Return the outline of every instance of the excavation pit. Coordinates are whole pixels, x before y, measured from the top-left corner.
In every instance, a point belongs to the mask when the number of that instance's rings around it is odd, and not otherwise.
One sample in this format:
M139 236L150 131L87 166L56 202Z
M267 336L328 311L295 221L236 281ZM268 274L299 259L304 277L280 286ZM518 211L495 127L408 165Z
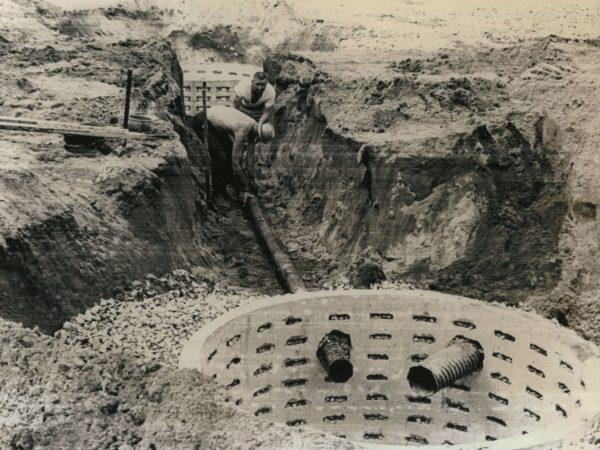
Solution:
M198 369L222 384L233 402L254 415L294 427L308 426L375 447L393 445L402 447L458 445L462 448L511 449L558 445L569 436L584 429L588 420L600 412L597 376L600 361L597 347L564 328L531 313L456 296L417 290L362 290L295 294L258 301L226 314L203 328L185 345L180 358L180 367ZM407 378L408 371L425 364L429 356L444 350L457 335L480 344L485 356L483 366L436 392L436 380L430 380L426 390L412 388ZM351 342L351 376L343 381L331 379L317 355L317 350L324 337L333 330L349 335Z

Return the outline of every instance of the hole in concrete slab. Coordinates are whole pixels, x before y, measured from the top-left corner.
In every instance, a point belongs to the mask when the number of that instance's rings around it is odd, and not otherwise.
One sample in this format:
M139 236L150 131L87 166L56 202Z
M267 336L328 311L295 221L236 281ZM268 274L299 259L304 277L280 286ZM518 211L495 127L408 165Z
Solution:
M493 379L497 380L508 385L512 384L511 383L510 379L506 376L505 376L498 372L492 372L494 373L490 373L490 377Z
M368 374L366 377L367 380L374 380L381 381L388 380L388 377L382 374L378 374Z
M422 343L431 344L435 342L435 338L433 335L427 334L423 334L419 335L414 335L413 337L413 341Z
M412 318L415 321L420 322L431 323L435 323L437 322L437 318L432 316L426 315L413 315Z
M392 335L387 333L377 333L369 335L369 339L384 340L388 340L392 338Z
M307 379L301 378L297 378L299 379L289 379L282 381L282 385L287 388L305 385L307 383Z
M448 398L444 398L444 402L449 409L452 409L469 413L470 409L464 405L464 403L458 401L454 401Z
M455 326L470 329L475 329L476 327L476 325L472 322L468 320L455 320L453 323Z
M419 354L414 354L410 356L410 361L413 362L418 363L427 359L428 355L426 354L421 353Z
M387 354L373 354L371 353L367 355L367 358L373 360L388 360L389 358Z
M256 353L258 354L273 350L275 347L275 345L271 343L266 343L256 348Z
M272 325L270 322L268 322L258 327L257 332L260 333L261 333L267 330L271 329Z
M487 416L486 419L490 421L505 427L507 426L505 421L501 419L494 416Z
M387 401L388 399L386 395L377 393L373 393L371 394L367 394L366 399L366 400L371 401Z
M215 351L212 351L209 355L207 359L209 361L211 361L217 353L217 350L213 350Z
M253 397L257 397L258 396L263 395L271 391L271 385L267 385L267 386L257 390L253 393Z
M366 413L363 415L365 420L370 421L384 421L388 420L388 416L378 413Z
M495 330L494 334L504 340L510 341L511 342L515 342L516 340L516 338L510 334L502 331L500 330Z
M407 401L411 403L430 404L432 400L428 397L420 396L407 396Z
M242 358L236 357L235 357L226 365L227 369L228 369L232 366L240 363L241 359Z
M560 362L560 367L563 368L572 373L573 372L573 368L571 364L569 364L566 362L562 360Z
M408 422L422 424L430 424L432 420L431 418L424 415L411 415L406 418L407 423Z
M544 356L547 356L547 351L541 347L535 344L531 343L530 345L530 349Z
M291 358L287 358L284 362L284 366L287 367L291 367L295 366L304 365L308 363L309 362L308 358L296 358L295 359Z
M472 389L468 386L460 383L453 383L448 387L466 392L470 392L471 390Z
M291 316L286 319L285 324L288 326L297 324L302 322L302 319L297 317L291 317Z
M459 424L453 422L449 422L444 426L447 428L463 432L468 432L468 426Z
M270 371L272 368L272 364L270 363L268 364L263 364L258 368L255 370L253 375L256 377Z
M293 408L297 407L304 406L308 403L307 402L305 399L291 399L286 403L285 407L288 408Z
M226 343L227 346L230 347L240 340L241 336L240 334L237 334L227 340Z
M413 434L410 435L405 437L405 440L409 443L413 444L428 445L428 443L429 443L427 439L421 436Z
M393 314L389 313L370 313L370 319L377 319L390 320L394 318Z
M306 343L308 339L306 336L292 336L286 341L286 345L290 346L294 345L298 345Z
M561 382L559 382L558 385L562 392L569 394L571 392L567 385Z
M335 396L329 396L325 397L325 401L326 403L337 402L346 402L348 399L349 398L345 395L339 395Z
M536 421L539 421L541 418L541 416L535 413L529 409L525 408L524 409L523 411L526 417L532 418Z
M330 314L329 316L329 320L350 320L350 315L346 314Z
M541 400L543 399L543 395L539 392L527 386L526 388L526 392L539 400Z
M567 417L567 413L565 409L560 406L561 405L556 404L556 410L565 418Z
M384 438L384 437L383 433L364 433L363 437L364 437L365 440L380 440Z
M323 417L323 421L326 422L336 422L345 420L345 418L346 418L344 414L341 414L337 415L332 415Z
M545 378L545 373L541 370L531 365L528 365L527 367L529 371L533 373L542 378Z
M271 413L272 409L271 407L262 407L255 411L255 416L258 416L266 414Z
M236 378L230 384L226 385L226 389L228 390L236 386L240 385L240 380Z
M512 363L513 361L514 360L510 357L506 355L499 352L493 352L493 357L500 359L509 363Z
M298 419L294 420L288 421L286 423L288 426L295 427L303 425L307 424L306 423L306 421L302 419Z
M509 401L509 400L505 398L490 392L489 394L489 398L498 402L504 405L508 405Z

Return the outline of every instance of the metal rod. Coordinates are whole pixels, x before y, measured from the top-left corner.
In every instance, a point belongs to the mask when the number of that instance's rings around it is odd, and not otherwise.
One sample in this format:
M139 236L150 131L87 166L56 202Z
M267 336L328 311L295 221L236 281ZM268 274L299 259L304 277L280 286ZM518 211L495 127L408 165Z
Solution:
M429 395L433 394L444 388L449 386L455 381L482 368L483 365L484 353L482 346L476 341L460 336L455 336L446 347L435 353L418 365L410 368L407 377L411 387L416 391L422 394Z
M126 91L125 102L125 109L124 116L123 127L127 129L128 125L130 109L131 94L132 84L132 70L128 68L127 75Z

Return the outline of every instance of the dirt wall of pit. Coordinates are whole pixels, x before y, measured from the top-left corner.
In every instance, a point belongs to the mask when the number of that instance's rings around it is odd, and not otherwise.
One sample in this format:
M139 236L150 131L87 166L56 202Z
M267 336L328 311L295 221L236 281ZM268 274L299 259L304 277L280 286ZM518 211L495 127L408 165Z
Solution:
M468 116L483 112L507 95L503 85L483 79L449 79L445 82L416 80L411 76L343 81L330 79L306 59L288 55L265 64L280 91L276 115L277 135L270 155L278 188L287 192L288 211L297 230L317 230L318 242L343 267L350 267L356 259L367 255L381 264L391 279L409 280L424 287L506 302L519 302L535 292L549 292L561 277L561 260L557 258L559 237L567 208L565 163L558 156L561 151L560 127L550 116L537 112L498 111L476 121ZM440 126L450 117L454 118L451 125Z

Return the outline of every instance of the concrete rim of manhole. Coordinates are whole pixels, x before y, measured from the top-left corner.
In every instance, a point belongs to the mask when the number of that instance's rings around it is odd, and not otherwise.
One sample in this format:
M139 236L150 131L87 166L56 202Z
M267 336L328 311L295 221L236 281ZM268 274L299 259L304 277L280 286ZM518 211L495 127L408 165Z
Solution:
M378 449L447 448L449 443L460 449L522 449L559 444L571 436L585 430L591 420L600 413L600 352L595 345L579 337L572 331L530 312L452 295L429 291L385 289L311 292L278 296L255 301L228 312L206 325L190 338L181 352L178 367L197 369L226 386L228 396L245 410L290 425L300 424L324 432L342 435L366 448ZM431 396L429 405L414 404L406 376L411 358L429 346L431 352L458 333L481 342L487 353L482 371L461 379L462 385L452 386ZM354 373L348 384L328 381L315 355L317 343L334 327L352 336ZM366 400L382 399L389 403L375 407ZM386 420L374 427L367 417ZM305 406L303 415L297 416L303 408L287 408L292 403ZM347 403L328 402L327 398L340 398ZM503 429L497 434L490 432L494 427ZM419 416L421 421L410 421Z

